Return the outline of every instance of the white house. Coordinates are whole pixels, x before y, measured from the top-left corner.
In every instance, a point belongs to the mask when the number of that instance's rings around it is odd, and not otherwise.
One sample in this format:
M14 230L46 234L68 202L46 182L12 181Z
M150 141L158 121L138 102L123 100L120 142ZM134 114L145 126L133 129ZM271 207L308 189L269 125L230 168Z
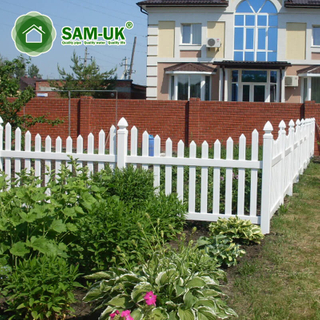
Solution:
M26 39L26 43L42 43L42 35L46 33L42 30L42 26L39 26L39 27L34 24L33 25L26 29L22 34L25 34Z
M187 100L191 97L198 97L204 100L236 101L287 102L302 102L306 100L320 100L320 0L160 0L146 0L138 3L142 12L148 15L147 92L147 99L176 100Z

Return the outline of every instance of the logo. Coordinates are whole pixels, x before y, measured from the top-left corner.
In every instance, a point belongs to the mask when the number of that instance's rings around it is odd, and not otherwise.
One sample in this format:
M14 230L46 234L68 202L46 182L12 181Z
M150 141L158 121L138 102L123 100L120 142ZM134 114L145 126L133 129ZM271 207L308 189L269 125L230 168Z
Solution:
M81 27L77 26L73 28L69 26L64 26L61 30L61 45L70 45L74 46L81 45L126 45L125 30L131 30L134 26L133 21L127 21L124 26L117 26L103 27L100 31L97 26L88 27L88 26Z
M35 57L47 52L51 49L54 41L56 37L56 31L54 27L51 19L47 16L35 11L32 11L20 16L16 19L15 24L12 30L11 35L17 49L17 50L30 56Z

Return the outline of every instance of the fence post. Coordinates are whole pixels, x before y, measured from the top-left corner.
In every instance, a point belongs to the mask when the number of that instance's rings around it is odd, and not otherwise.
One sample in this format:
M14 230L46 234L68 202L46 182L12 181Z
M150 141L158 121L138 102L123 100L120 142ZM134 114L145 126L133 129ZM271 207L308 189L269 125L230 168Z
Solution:
M119 128L117 132L117 167L121 169L126 167L126 162L128 143L128 129L127 131L128 124L125 118L122 117L118 123Z
M0 116L0 169L2 172L3 168L3 160L2 156L3 144L3 120Z
M294 169L294 160L295 162L294 154L295 156L294 147L294 142L295 144L294 137L294 133L295 129L294 128L295 124L293 120L291 119L289 123L289 135L290 153L289 174L290 188L287 195L292 196L293 192L293 182L295 174Z
M271 207L270 199L272 184L272 177L271 172L272 168L273 148L273 136L272 134L273 128L269 120L264 127L265 133L263 137L263 149L262 172L262 178L261 211L261 220L260 225L263 233L267 235L270 231L270 227Z
M279 125L279 131L278 133L280 138L281 148L281 173L280 180L281 200L281 204L283 204L285 195L284 193L285 189L286 173L285 166L285 162L286 136L286 125L284 121L282 120Z

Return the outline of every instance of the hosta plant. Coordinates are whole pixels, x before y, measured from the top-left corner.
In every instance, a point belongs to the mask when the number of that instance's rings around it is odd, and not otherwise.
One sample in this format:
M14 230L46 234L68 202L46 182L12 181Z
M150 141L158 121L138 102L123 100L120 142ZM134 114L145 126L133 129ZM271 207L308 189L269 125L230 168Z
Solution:
M223 267L228 267L233 266L237 264L237 259L241 257L245 254L245 250L241 249L239 244L234 243L230 238L224 235L215 235L217 236L205 237L200 237L197 242L198 249L204 249L207 254L217 262L217 263Z
M247 220L243 220L237 217L230 217L229 219L219 218L217 222L214 222L209 225L209 231L212 236L217 235L225 235L230 238L233 242L246 245L255 244L259 244L264 237L260 227L251 223L251 221Z
M97 272L85 278L96 280L83 300L90 302L96 302L97 309L104 308L100 320L109 319L110 314L131 310L131 315L134 320L147 319L171 320L190 319L225 319L231 316L236 316L235 312L226 305L219 281L225 278L225 273L217 267L217 263L202 250L197 249L191 241L187 246L182 246L176 251L165 246L159 242L151 258L146 261L141 256L141 264L131 269L126 268L114 267L105 272ZM146 293L151 293L156 296L156 305L146 305L145 300ZM160 234L155 230L156 235Z

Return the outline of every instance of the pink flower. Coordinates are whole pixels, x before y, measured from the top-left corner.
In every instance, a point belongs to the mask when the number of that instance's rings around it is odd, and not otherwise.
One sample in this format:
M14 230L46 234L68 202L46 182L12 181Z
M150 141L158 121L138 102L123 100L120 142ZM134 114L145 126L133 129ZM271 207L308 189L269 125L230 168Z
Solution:
M124 319L129 320L134 320L134 318L129 315Z
M110 316L111 319L114 319L117 314L119 314L119 311L117 310L116 309L115 313L111 313Z
M125 317L125 319L129 319L127 318L132 316L130 316L131 311L130 310L126 310L121 313L121 317Z
M157 296L155 295L154 294L151 290L150 292L147 292L144 298L146 302L147 305L152 305L156 306L156 300Z

